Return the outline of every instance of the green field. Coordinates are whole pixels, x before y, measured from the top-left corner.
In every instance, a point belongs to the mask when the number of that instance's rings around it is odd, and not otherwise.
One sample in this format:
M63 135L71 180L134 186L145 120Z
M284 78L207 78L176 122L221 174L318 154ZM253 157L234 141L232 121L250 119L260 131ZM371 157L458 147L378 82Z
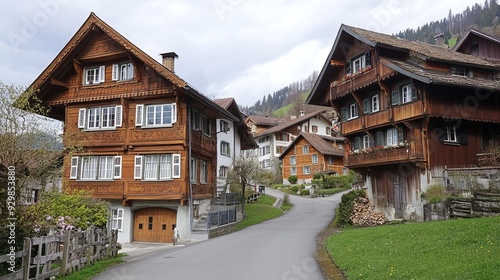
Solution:
M348 279L466 279L500 279L500 217L465 219L409 224L390 225L368 228L355 228L343 230L330 236L325 243L329 252L337 266L344 272Z
M274 197L263 194L255 203L245 204L245 218L239 223L235 227L236 230L240 230L249 226L257 224L270 219L276 218L284 214L283 210L272 206L277 199Z

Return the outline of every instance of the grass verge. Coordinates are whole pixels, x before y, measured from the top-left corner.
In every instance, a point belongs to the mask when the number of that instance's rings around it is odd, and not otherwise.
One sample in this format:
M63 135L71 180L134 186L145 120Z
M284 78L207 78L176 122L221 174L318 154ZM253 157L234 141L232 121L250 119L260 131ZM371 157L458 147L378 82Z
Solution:
M120 253L116 257L96 262L92 265L84 268L84 269L74 272L71 274L64 277L58 277L55 279L72 280L86 280L91 279L104 271L108 268L113 266L124 262L122 258L125 254Z
M270 219L276 218L284 214L283 210L276 208L272 206L276 200L276 198L263 194L256 202L249 204L245 204L245 218L239 223L235 226L235 230L240 230L249 226L257 224Z
M357 279L462 279L500 279L500 271L498 267L500 260L500 233L498 229L500 225L500 217L463 219L410 224L391 225L368 228L357 228L345 229L330 236L326 241L325 245L336 264L350 280Z

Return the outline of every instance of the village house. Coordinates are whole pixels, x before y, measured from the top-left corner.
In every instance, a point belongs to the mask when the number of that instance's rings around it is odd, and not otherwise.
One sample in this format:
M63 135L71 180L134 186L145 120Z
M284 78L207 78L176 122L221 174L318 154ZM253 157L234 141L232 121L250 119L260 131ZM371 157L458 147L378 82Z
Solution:
M500 134L499 64L490 59L484 59L436 46L410 41L363 29L341 25L332 48L306 103L321 105L331 105L341 117L340 123L341 135L346 138L345 157L345 166L362 174L365 181L369 198L378 210L383 211L389 219L423 219L423 196L429 186L436 184L448 185L444 169L448 167L464 167L478 164L478 157L491 142L498 142Z
M109 201L112 207L110 227L119 230L119 242L143 241L148 242L172 242L174 228L178 229L183 239L207 239L206 232L196 233L192 230L195 218L203 214L204 207L216 191L217 161L217 130L216 119L238 124L241 120L218 105L177 76L174 71L174 62L178 55L172 52L162 54L162 64L156 61L91 12L89 17L51 63L32 84L43 104L51 108L50 117L64 122L64 143L69 153L64 158L63 187L66 191L81 190L91 191L93 196Z
M293 175L298 177L297 183L311 183L314 174L330 175L337 174L347 174L347 169L343 167L344 147L344 139L340 137L327 136L304 132L301 132L299 136L291 143L279 157L282 163L283 184L290 184L288 178Z
M471 28L456 44L453 49L454 51L470 55L479 57L496 59L500 59L500 38L496 36Z
M249 115L245 120L245 124L250 128L250 132L254 135L257 134L262 131L277 125L281 123L283 119L273 117L263 116L253 115Z

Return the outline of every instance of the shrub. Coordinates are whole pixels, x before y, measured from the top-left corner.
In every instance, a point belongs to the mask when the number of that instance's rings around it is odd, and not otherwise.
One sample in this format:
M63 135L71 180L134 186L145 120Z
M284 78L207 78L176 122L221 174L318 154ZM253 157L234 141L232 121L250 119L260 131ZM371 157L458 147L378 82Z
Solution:
M337 217L337 226L342 227L352 225L350 218L350 215L352 211L353 207L353 203L357 197L365 197L366 199L366 194L364 190L353 190L341 196L341 201L338 206Z
M283 184L273 184L272 183L271 188L276 189L282 188L286 186Z
M313 179L315 180L319 180L321 178L321 174L320 173L316 173L313 175Z
M297 194L297 193L299 190L299 186L293 186L289 187L290 191L295 194Z
M326 189L333 188L350 188L352 185L354 181L354 176L351 174L347 175L343 175L325 176L324 180L323 181L323 188L328 188Z
M310 193L308 189L305 189L301 190L300 195L302 196L307 195L311 194Z
M292 175L288 177L288 181L292 184L296 184L298 180L298 177L296 175Z
M431 203L441 202L445 200L447 196L445 191L445 187L441 184L434 184L436 185L431 185L427 188L426 192L421 195Z

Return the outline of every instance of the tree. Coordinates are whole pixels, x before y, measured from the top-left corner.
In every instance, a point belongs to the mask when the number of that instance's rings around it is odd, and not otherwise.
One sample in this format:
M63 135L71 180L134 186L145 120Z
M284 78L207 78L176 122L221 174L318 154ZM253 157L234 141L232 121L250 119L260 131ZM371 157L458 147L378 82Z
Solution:
M255 155L251 155L246 158L240 157L236 158L233 162L233 167L229 170L227 178L227 183L230 187L233 192L241 193L241 198L242 212L244 216L244 205L246 198L246 188L251 184L258 184L260 181L262 171L259 167L257 158Z

